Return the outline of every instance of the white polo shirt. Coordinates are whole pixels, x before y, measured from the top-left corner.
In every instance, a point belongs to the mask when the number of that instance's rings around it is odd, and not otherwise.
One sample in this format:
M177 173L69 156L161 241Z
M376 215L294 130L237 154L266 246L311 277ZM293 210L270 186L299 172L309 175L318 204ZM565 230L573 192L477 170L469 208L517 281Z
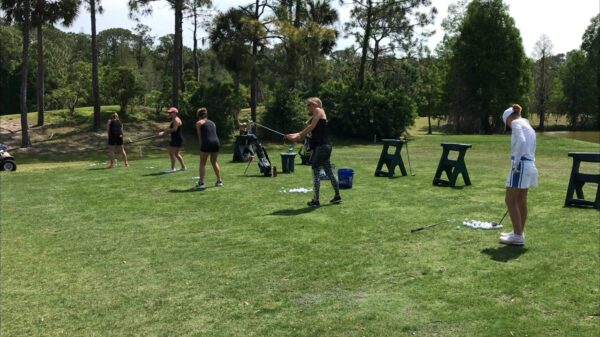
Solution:
M536 139L536 135L528 120L524 118L516 118L511 123L511 127L512 131L511 142L512 147L511 152L511 159L518 163L523 157L527 160L535 161Z

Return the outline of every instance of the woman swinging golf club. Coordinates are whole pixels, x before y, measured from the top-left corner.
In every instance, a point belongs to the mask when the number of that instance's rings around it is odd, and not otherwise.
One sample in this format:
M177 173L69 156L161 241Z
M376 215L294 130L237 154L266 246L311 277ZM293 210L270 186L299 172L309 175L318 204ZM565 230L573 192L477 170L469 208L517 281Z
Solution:
M330 204L339 204L341 200L338 181L332 171L330 159L332 148L329 138L328 121L320 99L316 97L312 97L307 100L307 105L311 119L309 125L299 132L291 134L286 134L285 138L290 141L298 141L311 132L310 146L312 153L310 161L312 166L313 186L313 199L306 204L310 207L320 207L319 199L320 181L320 168L323 168L330 180L335 193L334 198L330 200Z
M206 169L206 163L210 154L210 161L216 176L216 180L215 187L223 187L221 179L221 172L220 167L217 161L220 146L220 142L216 130L216 125L212 121L207 119L207 108L199 108L197 111L197 116L198 120L196 123L196 127L200 148L199 180L196 186L197 189L202 190L206 189L204 184Z
M169 154L171 163L171 167L165 173L172 173L178 171L175 167L177 159L181 166L181 171L187 170L180 152L182 146L183 140L181 127L182 123L181 119L177 116L178 112L178 108L172 107L167 110L167 112L172 120L168 129L159 133L159 137L169 133L171 137L168 149Z
M528 120L521 117L521 106L516 104L504 111L502 118L506 126L510 126L512 131L511 140L511 166L506 185L505 201L512 223L513 231L508 233L502 233L499 239L501 243L513 245L524 245L525 241L525 236L524 231L527 215L527 195L529 187L536 187L538 172L535 163L536 135Z
M126 152L125 151L123 143L123 129L121 121L120 121L117 113L113 113L110 120L108 121L107 126L108 143L110 160L108 168L112 168L116 165L115 156L115 152L119 151L123 157L125 167L129 166Z

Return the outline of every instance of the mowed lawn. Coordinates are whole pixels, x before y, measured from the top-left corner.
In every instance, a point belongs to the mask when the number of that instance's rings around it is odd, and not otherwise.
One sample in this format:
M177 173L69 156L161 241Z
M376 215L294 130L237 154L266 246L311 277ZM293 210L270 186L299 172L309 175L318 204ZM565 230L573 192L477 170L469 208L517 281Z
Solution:
M537 165L540 172L539 187L530 191L526 246L522 248L499 245L498 230L477 230L458 225L463 218L498 222L504 213L504 183L508 167L510 135L482 136L421 135L408 143L413 176L389 178L373 177L382 144L334 145L333 160L337 168L354 169L354 188L342 191L343 204L312 209L304 208L311 193L283 193L281 189L311 188L310 168L296 162L295 173L261 178L254 162L244 176L245 163L231 163L231 151L220 156L225 187L214 189L214 175L208 166L207 191L193 190L198 171L197 155L189 150L184 153L190 171L162 175L168 165L167 155L140 158L135 148L130 149L131 168L104 169L104 164L82 156L63 163L20 164L17 172L1 175L1 336L474 336L599 336L599 211L588 208L563 208L571 165L568 151L598 151L597 144L538 135ZM441 152L441 142L469 143L473 145L465 157L473 186L453 188L431 186ZM284 144L267 144L273 164L281 171L279 153L286 148ZM455 218L455 224L446 223L411 234L409 229ZM322 203L333 196L329 182L322 182ZM587 173L598 173L598 165L583 165ZM589 199L596 193L595 186L584 189ZM506 217L504 230L510 230L510 220Z

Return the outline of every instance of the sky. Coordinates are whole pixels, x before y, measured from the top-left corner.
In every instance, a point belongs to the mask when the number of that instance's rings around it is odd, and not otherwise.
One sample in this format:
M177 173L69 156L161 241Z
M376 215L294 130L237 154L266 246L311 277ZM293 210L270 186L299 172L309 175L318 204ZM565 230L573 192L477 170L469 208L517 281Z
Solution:
M565 53L571 50L580 48L582 36L589 25L591 18L600 13L600 0L503 0L509 7L509 12L521 34L525 51L528 56L533 56L534 46L542 34L547 35L553 43L553 54ZM128 17L127 0L101 0L105 12L97 17L97 32L110 28L123 28L132 29L137 23ZM140 18L140 22L152 28L151 34L157 37L174 33L174 16L171 9L166 1L157 1L153 6L153 15ZM430 39L428 45L432 51L444 36L440 24L447 15L447 7L457 0L431 0L438 11L433 28L436 32ZM60 26L57 27L65 31L91 33L89 14L82 9L81 13L72 26L67 28ZM214 10L224 11L234 6L244 5L253 2L249 0L213 0ZM340 6L338 0L333 0L331 4L339 10L340 20L336 27L341 31L344 23L350 20L349 14L350 8L346 5ZM184 24L184 43L187 47L192 45L192 24ZM337 49L343 49L352 45L352 40L343 38L341 33L337 43Z

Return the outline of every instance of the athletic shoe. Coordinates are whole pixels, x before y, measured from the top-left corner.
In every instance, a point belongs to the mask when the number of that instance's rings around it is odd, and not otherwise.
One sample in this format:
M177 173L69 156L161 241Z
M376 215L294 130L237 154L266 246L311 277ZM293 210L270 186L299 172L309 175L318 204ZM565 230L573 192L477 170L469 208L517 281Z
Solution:
M188 169L184 166L183 165L180 169L180 171L185 171Z
M197 190L204 190L205 188L205 187L204 183L200 182L198 182L195 187L196 187Z
M340 204L342 200L340 196L338 195L337 194L334 198L329 201L330 204Z
M505 236L509 236L514 234L514 232L512 231L510 232L504 232L500 233L501 238L502 237ZM525 237L525 233L523 231L522 235L524 239Z
M125 162L124 166L125 164L125 167L129 167L129 166L128 162Z
M315 208L320 206L320 202L317 200L312 200L308 202L307 201L307 206L310 207L315 207Z
M221 181L217 181L215 184L216 187L223 187L223 183Z
M177 172L177 169L173 168L166 170L165 173L173 173Z
M525 241L523 236L522 235L510 234L512 235L505 236L501 236L499 239L501 243L509 245L518 245L520 246L524 245Z

